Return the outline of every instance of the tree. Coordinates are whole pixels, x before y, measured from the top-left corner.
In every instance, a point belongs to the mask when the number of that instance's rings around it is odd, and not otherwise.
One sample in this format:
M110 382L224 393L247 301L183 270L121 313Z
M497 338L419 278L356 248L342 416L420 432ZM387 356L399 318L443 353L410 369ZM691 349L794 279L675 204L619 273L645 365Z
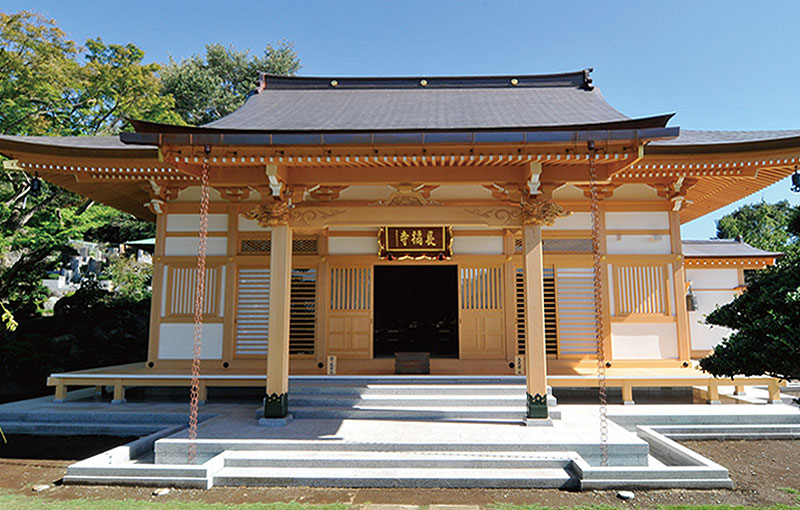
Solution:
M734 332L715 348L710 356L700 361L700 368L716 376L732 377L736 375L756 376L765 374L782 379L800 379L800 254L792 250L773 267L752 273L747 278L747 290L730 303L718 308L706 317L706 323L732 328ZM800 208L794 208L787 222L787 236L800 236Z
M797 240L797 236L789 231L788 224L792 216L793 209L787 199L773 204L762 202L755 204L742 206L732 213L724 216L717 221L717 238L724 239L734 239L740 236L743 241L753 246L767 251L780 252L792 249Z
M171 59L161 72L163 87L162 94L174 96L177 111L185 122L191 125L200 125L213 121L234 111L242 105L249 93L253 91L259 72L284 75L294 75L301 67L292 42L280 41L275 46L267 44L262 57L251 55L249 50L241 51L218 44L206 45L206 56L195 55L178 63Z
M124 128L124 117L134 117L155 121L181 123L181 119L173 110L174 102L170 95L162 95L157 64L143 64L144 53L133 44L122 45L108 44L99 39L88 40L85 48L78 47L54 23L41 15L23 11L15 14L0 13L0 133L6 135L87 135L116 133ZM80 238L93 225L91 219L97 210L81 215L75 214L85 199L44 181L36 194L32 175L0 167L0 298L18 318L36 312L38 303L48 295L40 283L43 277L74 251L70 245L70 239Z
M118 295L133 302L138 302L151 299L151 292L149 289L152 279L152 264L148 264L137 261L134 257L118 256L111 260L109 265L104 269L103 273L107 275L114 285L112 290Z
M53 22L38 14L23 11L18 13L8 14L0 12L0 133L29 135L62 134L61 121L70 106L65 100L75 88L78 82L78 64L75 59L79 53L79 49Z

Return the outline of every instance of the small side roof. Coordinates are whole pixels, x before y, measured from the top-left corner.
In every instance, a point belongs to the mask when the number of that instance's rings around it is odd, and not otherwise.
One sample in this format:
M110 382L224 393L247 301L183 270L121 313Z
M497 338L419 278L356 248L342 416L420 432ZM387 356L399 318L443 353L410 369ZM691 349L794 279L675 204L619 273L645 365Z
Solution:
M707 240L682 240L682 246L684 257L777 257L782 255L782 253L765 251L738 240L732 239L711 239Z
M721 152L736 152L752 150L766 150L800 146L800 130L721 131L681 129L678 137L671 139L652 140L647 146L646 154L698 153Z

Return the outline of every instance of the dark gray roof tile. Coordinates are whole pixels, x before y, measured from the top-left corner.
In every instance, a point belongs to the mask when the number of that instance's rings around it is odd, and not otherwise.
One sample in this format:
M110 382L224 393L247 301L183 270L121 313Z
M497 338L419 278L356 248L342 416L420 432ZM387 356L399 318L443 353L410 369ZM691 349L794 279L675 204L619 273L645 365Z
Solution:
M599 124L631 120L606 102L598 89L591 86L588 73L582 72L559 75L518 76L516 85L511 85L512 76L488 77L376 78L340 78L335 87L330 84L333 78L287 77L265 77L259 92L251 96L241 108L227 116L203 126L207 128L272 132L281 131L355 131L511 129ZM422 79L426 80L427 86L419 85Z
M707 240L682 240L683 255L687 257L769 257L780 256L782 253L768 252L749 245L745 243L730 239L711 239Z

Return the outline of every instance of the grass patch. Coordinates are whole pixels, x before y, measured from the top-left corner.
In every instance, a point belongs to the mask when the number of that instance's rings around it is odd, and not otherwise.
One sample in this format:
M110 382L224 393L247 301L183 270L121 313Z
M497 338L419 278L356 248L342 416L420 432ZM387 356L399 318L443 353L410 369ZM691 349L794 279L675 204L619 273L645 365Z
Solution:
M0 507L4 510L84 510L88 509L99 510L189 510L348 510L351 506L339 503L318 505L293 502L227 504L178 501L141 500L57 500L44 497L28 496L0 493Z

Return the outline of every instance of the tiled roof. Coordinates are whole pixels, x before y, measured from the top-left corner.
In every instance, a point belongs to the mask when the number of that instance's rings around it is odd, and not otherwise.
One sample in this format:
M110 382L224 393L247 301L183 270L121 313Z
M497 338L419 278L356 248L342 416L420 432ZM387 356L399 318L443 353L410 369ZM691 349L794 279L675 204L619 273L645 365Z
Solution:
M205 128L269 132L292 131L315 131L466 130L538 128L570 128L623 123L623 127L634 121L606 103L598 89L592 86L588 70L557 75L387 78L335 78L263 76L258 92L250 96L243 106L227 116L201 127ZM662 127L668 118L658 117L660 125L647 127Z
M141 146L137 147L123 143L118 136L20 136L0 135L0 140L53 147L88 149L113 149L142 150Z
M765 251L736 240L728 239L711 239L707 240L682 240L682 246L684 257L771 257L780 256L780 253L770 252Z
M800 137L800 130L776 130L754 131L719 131L691 130L681 129L680 134L677 138L669 140L660 140L651 142L649 145L654 146L680 146L724 144L757 142L796 138Z

